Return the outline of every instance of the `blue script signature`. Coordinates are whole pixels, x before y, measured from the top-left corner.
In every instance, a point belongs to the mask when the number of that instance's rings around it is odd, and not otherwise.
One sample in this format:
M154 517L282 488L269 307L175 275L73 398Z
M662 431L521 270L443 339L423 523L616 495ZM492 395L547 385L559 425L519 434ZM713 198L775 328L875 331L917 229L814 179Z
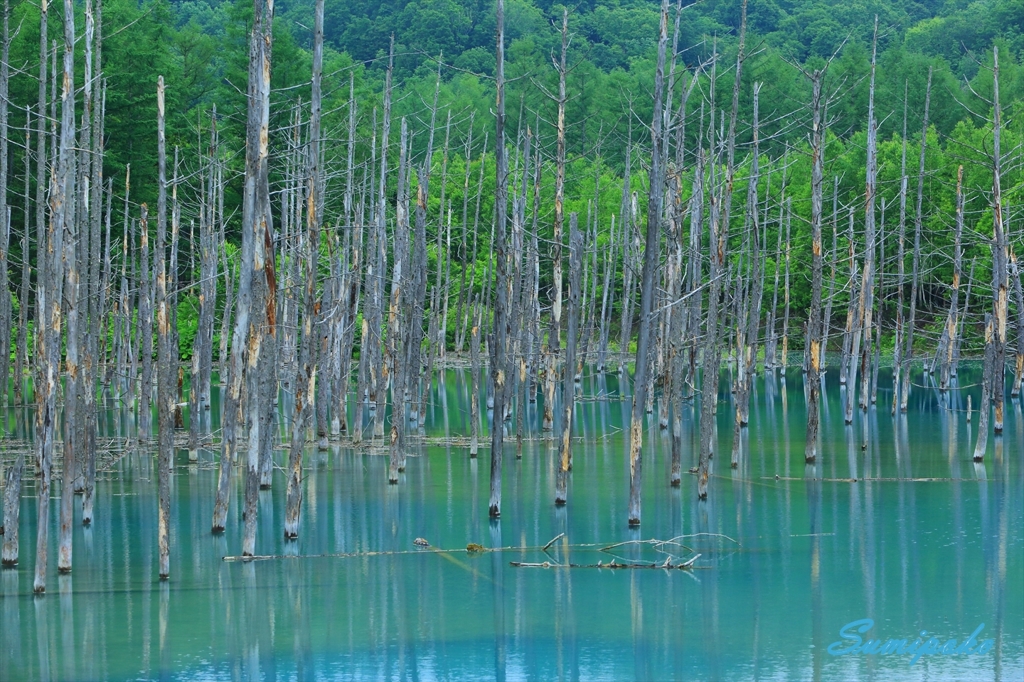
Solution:
M915 664L922 656L933 655L979 655L987 653L994 647L994 639L984 639L979 643L976 639L984 627L984 622L978 626L969 638L958 644L957 640L951 639L944 642L924 630L912 643L905 639L862 639L861 634L868 632L874 625L873 619L859 619L846 624L840 630L840 636L844 641L835 641L826 648L829 654L839 656L851 654L880 655L894 654L911 656L910 664Z

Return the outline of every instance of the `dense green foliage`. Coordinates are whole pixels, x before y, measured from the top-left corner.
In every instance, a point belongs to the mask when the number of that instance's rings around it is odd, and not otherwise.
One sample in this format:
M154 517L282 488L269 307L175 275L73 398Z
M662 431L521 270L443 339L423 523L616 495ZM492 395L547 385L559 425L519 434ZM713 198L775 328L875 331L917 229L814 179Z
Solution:
M750 0L747 61L740 100L740 157L749 141L753 82L761 82L762 196L774 206L784 190L793 200L794 306L802 307L809 298L808 276L810 167L806 141L810 85L797 66L815 67L837 52L828 77L830 140L826 156L826 178L839 177L840 253L845 253L845 207L857 205L856 221L861 224L868 67L874 14L879 14L880 32L876 103L880 125L880 193L886 205L886 232L896 225L905 91L912 194L927 72L934 69L925 201L925 307L944 307L956 165L965 164L968 196L967 263L976 262L976 280L984 283L990 234L991 142L992 45L1000 46L1000 86L1006 121L1003 148L1012 158L1003 185L1009 207L1024 203L1020 150L1024 137L1019 116L1024 95L1024 8L1018 0L854 2L831 0ZM407 117L421 161L439 72L437 150L448 112L452 118L446 199L452 208L454 258L466 263L473 255L460 250L461 230L472 228L473 200L469 202L469 226L462 225L465 142L472 128L470 192L475 200L477 172L485 131L493 137L494 4L477 0L393 0L381 3L351 0L327 3L324 105L327 166L334 175L328 184L328 224L338 223L352 79L358 114L356 185L366 187L375 116L379 117L389 40L395 38L395 117ZM227 197L228 235L237 234L237 202L241 181L248 24L252 9L244 0L106 0L103 4L103 76L107 85L105 173L120 194L126 166L132 165L132 202L153 202L156 194L156 78L162 74L168 83L169 142L180 149L184 222L194 216L196 151L205 149L212 108L216 105L224 155L233 171ZM633 191L645 193L645 175L636 171L646 155L658 6L649 0L577 4L570 13L567 210L595 210L603 243L611 216L619 212L624 156L633 154ZM529 127L536 132L546 158L539 223L542 234L550 234L555 102L546 94L556 90L557 74L550 61L559 49L562 6L543 0L507 0L510 145ZM681 10L675 87L676 106L695 69L719 54L715 92L705 67L688 102L683 175L687 193L698 135L707 141L708 113L728 108L741 4L736 0L711 0ZM279 188L294 107L308 99L313 0L278 0L273 52L275 183ZM12 6L12 26L20 27L12 45L12 125L19 126L25 106L36 103L39 39L38 4L19 1ZM490 167L484 175L477 261L486 259L494 177ZM432 181L428 244L441 224L440 180ZM24 183L17 150L10 190L18 194ZM49 37L60 37L60 15L51 7ZM25 218L14 200L13 230L20 232ZM543 284L550 283L550 265L542 260ZM25 140L22 131L11 130L15 148ZM775 244L776 219L771 218L768 244ZM442 155L438 150L432 163L439 174ZM478 285L484 276L483 264L474 271ZM120 204L114 201L115 226L119 224ZM743 197L742 169L736 197Z

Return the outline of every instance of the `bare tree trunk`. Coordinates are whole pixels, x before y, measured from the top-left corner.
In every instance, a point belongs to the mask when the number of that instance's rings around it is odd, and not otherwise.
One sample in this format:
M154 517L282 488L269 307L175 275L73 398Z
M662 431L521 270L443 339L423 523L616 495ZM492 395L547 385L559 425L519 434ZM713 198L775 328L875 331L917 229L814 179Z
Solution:
M972 261L971 269L968 277L965 298L964 310L959 322L958 331L953 344L951 371L951 378L957 378L961 346L964 335L964 326L969 314L972 284L974 280L974 262Z
M86 526L92 524L96 473L96 444L98 425L96 399L97 383L101 386L106 382L96 381L100 376L100 365L105 359L107 338L106 307L108 293L110 266L110 227L112 204L112 183L108 181L106 194L107 198L105 214L103 210L103 173L106 84L101 80L100 104L92 109L91 170L91 194L89 278L88 298L89 302L89 330L86 337L85 380L85 431L83 477L82 524ZM102 0L95 5L95 19L87 6L86 11L87 64L94 64L93 73L87 69L87 86L93 78L101 79L102 57ZM107 247L101 254L103 225L107 234ZM90 56L89 45L94 45ZM90 92L88 100L94 99Z
M293 539L298 536L302 499L302 451L305 441L305 420L309 411L306 403L313 394L314 374L310 359L313 336L314 300L316 281L316 266L322 214L321 197L319 192L321 179L320 156L321 96L322 79L324 0L317 0L315 9L310 126L310 137L306 160L307 174L306 202L307 238L299 241L305 248L299 250L304 260L304 273L302 309L302 333L298 351L298 366L295 384L295 404L291 427L291 440L289 456L284 538Z
M894 417L898 409L901 384L903 341L905 323L904 310L906 205L908 184L906 169L907 143L907 98L908 86L905 81L904 109L901 154L901 161L899 205L899 224L897 266L897 298L893 366L893 398L891 408L891 413Z
M9 0L3 0L2 37L0 44L0 404L6 406L8 402L12 322L12 303L8 273L8 254L10 242L10 208L7 202L8 163L9 157L8 148L9 60L10 44L9 21Z
M746 426L749 422L750 396L756 371L756 363L764 279L764 243L761 239L761 224L758 218L758 181L760 177L760 169L755 160L759 155L759 94L762 84L755 83L753 94L753 143L751 175L749 182L748 199L748 214L753 234L751 285L752 289L749 295L749 308L742 366L744 390L741 403L740 426Z
M1024 290L1022 290L1021 274L1016 255L1011 252L1010 257L1010 267L1017 311L1017 344L1015 356L1015 369L1014 378L1011 390L1011 397L1015 398L1020 395L1022 382L1024 378Z
M508 187L508 165L505 148L504 65L504 0L497 0L496 81L497 98L495 110L496 128L495 158L496 168L495 210L496 214L495 246L496 268L493 334L488 344L491 366L491 376L494 388L494 406L491 433L491 456L489 514L491 518L500 517L502 460L506 390L506 362L509 316L508 306L510 283L506 240Z
M122 249L122 256L120 278L120 291L117 305L118 313L115 323L115 343L117 386L115 393L117 399L122 405L126 395L130 396L134 389L131 388L130 365L134 354L132 350L129 277L128 265L129 259L134 265L134 250L130 251L130 245L134 245L134 236L129 226L128 194L130 189L130 164L126 169L125 194L125 204L123 212Z
M385 77L384 108L383 113L380 170L376 215L376 236L374 242L376 250L377 274L372 280L371 299L374 303L372 310L368 310L370 321L371 343L371 361L368 368L370 379L370 403L374 437L382 437L384 433L384 417L386 409L386 382L383 367L382 348L380 339L383 305L383 281L386 271L386 252L387 248L385 230L386 221L385 208L385 196L391 117L391 94L393 70L394 39L392 38L389 54L389 64Z
M65 24L64 85L62 91L62 123L58 162L54 166L56 172L51 174L50 201L51 218L47 231L45 275L38 287L38 309L48 322L43 333L38 335L38 355L41 369L38 396L37 425L41 478L38 490L37 541L34 592L45 592L47 565L51 475L57 413L55 404L60 364L62 308L63 297L65 232L74 227L74 113L73 62L74 26L72 1L65 0L64 14ZM73 470L73 459L69 468L65 465L65 472Z
M750 394L756 360L755 348L760 309L756 302L760 297L759 285L761 277L758 213L758 194L757 187L759 179L759 95L761 84L755 82L753 90L753 146L751 154L751 165L748 181L746 217L754 236L754 245L749 251L753 261L750 279L752 289L744 297L744 309L737 322L738 352L734 431L731 464L732 468L738 468L741 443L741 429L748 424ZM675 458L672 465L675 471ZM745 233L744 240L749 239Z
M635 252L640 248L634 244L634 215L633 196L630 190L630 165L632 153L631 139L627 143L622 199L620 207L621 217L623 264L623 295L621 309L618 373L625 380L629 379L626 375L626 361L629 351L629 344L632 334L633 308L633 293L635 285L634 277L636 262Z
M141 260L139 271L139 304L137 330L137 342L141 356L140 398L138 411L139 417L139 440L148 439L151 435L151 407L153 384L153 303L154 287L153 274L155 270L151 265L148 230L148 207L142 203L140 220Z
M555 505L565 505L567 501L567 479L571 464L571 440L575 393L575 382L572 370L576 363L576 351L580 309L580 283L582 264L583 238L578 228L576 212L570 215L570 238L568 334L567 338L565 371L562 390L563 414L561 430L559 463L556 476Z
M243 198L243 222L237 305L231 342L222 430L223 434L216 501L213 514L212 533L223 532L228 511L230 477L236 453L237 429L244 424L241 401L242 384L248 377L247 402L258 404L259 399L255 368L258 364L259 338L250 338L255 332L250 327L253 299L253 280L258 276L256 258L257 241L262 252L262 235L256 240L257 187L260 165L260 154L266 151L265 142L261 143L262 117L260 97L259 68L262 61L260 26L256 23L250 39L250 52L246 149L246 168ZM254 505L257 492L258 438L259 421L257 410L249 435L249 470L246 480L246 536L243 542L243 553L247 548L252 554L255 542L255 514L249 515L250 492ZM258 5L255 15L258 22L263 18ZM249 533L250 518L253 526ZM254 410L250 407L250 417Z
M217 299L217 268L218 264L215 226L216 218L217 175L216 170L218 151L218 143L216 109L214 109L211 118L210 147L208 163L206 211L200 222L201 279L199 300L200 306L196 352L198 357L197 377L198 385L192 388L196 393L195 405L198 411L192 418L197 422L202 422L203 418L202 412L210 409L211 396L214 317ZM197 423L196 430L198 435L202 425Z
M956 342L956 331L959 312L959 290L962 267L962 247L961 243L964 220L964 198L962 185L963 173L963 166L959 165L957 175L956 208L956 229L954 241L954 268L951 292L951 300L950 307L938 348L938 356L940 363L940 391L946 391L949 386L953 349Z
M907 413L910 387L910 366L913 356L913 342L919 282L920 247L923 217L922 207L924 191L925 160L930 99L932 71L930 67L927 81L919 162L917 195L916 199L914 252L912 264L912 280L909 313L906 326L905 343L902 359L903 366L901 371L902 385L900 391L900 412Z
M552 243L552 268L553 290L551 305L552 314L548 342L548 358L546 378L546 395L543 428L553 429L553 405L558 362L558 357L561 353L560 342L563 295L562 254L564 215L565 169L566 161L565 134L565 112L567 100L566 87L567 64L566 60L569 41L568 28L568 10L563 8L560 57L557 67L559 78L559 87L557 99L557 119L554 217ZM571 374L574 368L566 366L565 372Z
M75 33L72 0L64 0L64 38L63 83L61 99L61 129L59 163L57 171L58 195L53 211L54 221L63 232L63 251L65 283L62 297L55 304L63 300L66 308L67 329L66 344L66 365L67 373L65 391L63 462L62 470L58 570L62 572L70 572L72 564L73 483L77 442L73 436L77 422L78 387L80 367L78 322L79 314L79 250L80 226L77 219L76 154L74 64L74 47ZM59 344L56 357L59 359Z
M878 21L876 16L870 75L866 162L865 221L866 245L862 279L856 320L859 324L855 325L853 331L850 366L847 379L848 388L844 416L846 424L852 423L854 398L856 391L856 380L861 343L863 337L866 349L870 346L872 325L876 242L875 211L877 171L877 131L874 116L874 102L877 32ZM863 382L869 381L869 376L863 376Z
M782 208L785 204L786 182L786 169L788 165L788 159L783 160L783 178L780 199L780 210L777 228L777 240L776 255L774 265L774 280L772 302L768 325L766 332L765 368L774 370L778 366L777 353L777 310L780 285L780 267L783 256L782 248L783 218Z
M726 275L726 256L735 167L735 141L742 68L745 57L744 51L747 14L747 1L742 3L740 31L727 144L726 177L721 196L721 209L720 213L713 197L710 225L711 239L711 289L703 364L700 431L701 437L698 468L698 499L706 500L710 458L713 454L713 426L712 421L717 401L720 364L720 352L717 335L718 309L722 286L721 277Z
M811 217L812 237L812 289L811 306L808 318L809 362L806 381L808 385L808 410L805 446L805 462L809 464L816 462L819 425L821 374L821 356L820 347L822 331L821 307L823 266L822 259L822 189L823 181L825 124L821 119L822 97L821 87L824 70L816 70L811 74L812 86L812 129L811 133L812 155Z
M27 326L29 302L30 255L29 248L29 187L31 172L31 156L29 147L26 143L25 154L25 204L22 240L22 271L19 318L16 347L14 393L16 405L20 412L24 397L23 393L25 364L27 358ZM24 449L20 448L14 462L4 473L4 514L2 526L4 538L0 555L0 566L16 566L19 553L20 499L25 457ZM27 143L31 132L30 108L27 108L25 134Z
M974 462L981 462L985 455L987 446L989 415L991 410L994 366L994 327L992 315L986 313L985 326L985 350L981 400L979 406L979 430L973 456Z
M470 426L470 446L469 450L470 458L476 458L478 454L479 428L479 403L480 349L480 327L481 323L477 311L477 304L471 300L469 307L469 315L471 319L470 345L471 363Z
M274 256L266 247L272 229L269 192L268 161L268 140L273 9L273 1L254 0L254 22L251 36L245 185L246 193L243 200L243 231L252 231L252 310L250 314L246 378L248 431L244 527L242 547L242 556L252 556L255 552L260 466L261 430L266 424L264 412L272 409L272 405L264 405L265 394L260 362L264 341L274 324L274 306L273 266L267 263Z
M463 340L462 331L463 309L467 301L466 290L467 262L467 246L469 187L474 116L471 111L464 152L465 167L464 171L463 194L462 226L460 248L461 273L459 291L456 307L455 322L456 335L455 342L455 353L461 353Z
M1007 278L1009 245L1004 224L1001 185L1001 113L999 95L999 78L998 45L993 50L993 203L993 280L994 336L991 396L994 402L994 433L1002 434L1004 418L1005 366L1008 314L1008 285Z
M19 316L16 341L14 378L14 403L19 406L24 405L24 376L28 358L27 351L27 338L28 314L30 295L31 264L29 233L29 227L31 164L31 106L26 106L26 124L25 128L26 142L24 157L25 166L24 217L21 246L22 258L21 286L19 296Z
M387 341L390 372L392 383L392 407L388 484L397 484L404 446L407 383L409 374L408 356L406 344L411 335L404 329L413 322L405 304L411 297L406 290L407 280L405 270L409 264L409 238L410 234L408 185L409 171L407 120L403 117L401 121L400 146L392 275Z
M699 142L693 171L694 175L690 205L690 214L688 264L688 293L690 301L687 307L686 328L684 329L687 360L685 371L686 394L690 396L694 395L697 357L697 338L699 334L701 311L703 307L703 290L701 286L702 272L701 258L705 195L705 176L707 161L706 153ZM703 131L703 104L702 102L701 128Z
M791 239L792 197L786 197L786 238L784 280L784 308L782 341L781 364L784 373L788 365L788 339L790 308L790 301Z
M429 172L422 168L418 174L413 240L410 255L410 261L412 278L409 290L411 316L407 343L408 363L407 381L412 380L410 388L410 398L418 420L421 412L418 408L423 407L423 393L417 390L416 379L422 378L425 390L430 381L430 376L423 377L422 347L424 340L423 318L425 311L427 278L426 213L429 190ZM400 459L400 470L404 471L406 454L403 448ZM430 338L426 338L428 345L427 354L431 352L429 348Z
M158 181L157 236L154 263L156 274L156 293L158 340L158 435L159 443L158 466L158 528L159 576L162 581L169 577L170 480L174 444L173 439L176 374L172 356L170 296L168 290L168 270L166 248L167 214L166 196L167 192L166 163L164 79L160 76L157 85L158 139Z
M628 525L638 526L641 519L642 446L643 429L642 422L646 402L647 374L650 369L649 355L653 305L655 296L654 285L659 259L660 226L665 180L666 153L663 134L665 71L667 44L668 0L662 0L657 62L655 74L653 111L651 133L652 149L646 235L641 282L641 301L629 442L630 492L628 512Z
M616 259L615 215L612 215L609 231L608 247L603 260L604 276L602 291L602 306L601 304L598 353L596 371L605 372L606 360L611 324L611 311L614 305L614 288L612 284L613 275L616 269Z

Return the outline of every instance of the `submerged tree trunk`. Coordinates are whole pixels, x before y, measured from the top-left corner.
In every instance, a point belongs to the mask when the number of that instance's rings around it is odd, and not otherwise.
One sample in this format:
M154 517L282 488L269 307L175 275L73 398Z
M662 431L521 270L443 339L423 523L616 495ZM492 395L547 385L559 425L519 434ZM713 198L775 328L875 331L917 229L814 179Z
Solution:
M478 316L476 303L471 301L469 308L470 323L471 327L470 336L471 370L470 419L470 445L469 452L470 458L476 458L478 454L479 442L479 404L480 350L480 327L481 323Z
M320 156L321 94L323 51L324 0L316 0L315 13L312 75L312 91L309 142L306 161L307 170L306 205L307 235L305 240L299 239L300 247L297 251L304 261L304 280L302 288L301 321L301 336L298 349L298 364L295 385L295 404L291 426L291 439L288 466L288 477L284 536L290 540L298 536L302 499L302 452L305 441L305 421L309 411L307 403L314 391L314 370L310 362L312 343L317 259L322 213L320 190L321 177Z
M496 217L495 241L496 271L493 331L488 347L491 363L491 376L494 388L494 406L491 433L491 457L489 514L492 519L500 516L503 435L504 429L503 425L505 409L506 359L508 332L508 314L509 284L506 236L508 185L508 164L505 152L504 67L504 0L497 0L496 116L496 143L495 147L496 177L495 205Z
M265 405L260 364L264 341L273 322L273 303L272 264L268 269L268 260L273 256L266 247L271 228L268 165L268 135L270 98L271 34L273 19L273 1L256 0L250 52L246 166L242 229L252 232L253 255L252 264L253 309L250 313L246 368L246 405L248 416L248 434L245 489L245 506L242 556L250 556L255 553L256 527L258 506L261 436L261 428L265 427L264 410L272 409L272 405Z
M812 237L812 287L811 304L808 320L809 364L807 368L808 408L805 448L805 462L809 464L816 462L819 424L821 377L821 356L820 347L822 331L821 307L823 266L822 257L822 229L824 145L824 125L821 119L823 70L816 70L811 74L812 86L812 129L811 133L812 155L811 217Z
M37 593L44 592L46 587L51 476L54 444L57 420L56 397L59 380L63 296L64 292L64 249L65 231L70 232L74 227L75 185L74 158L75 131L73 74L74 60L74 33L73 2L65 0L64 9L65 26L64 78L61 97L62 107L61 133L55 173L51 173L50 198L51 219L47 227L47 240L44 272L38 287L38 310L48 322L44 332L36 337L40 365L37 419L37 434L41 475L38 492L36 566L33 589ZM64 481L69 479L66 468Z
M75 106L74 67L74 48L75 32L72 0L64 0L64 35L63 86L61 100L62 113L58 176L59 205L54 208L53 213L58 229L63 230L63 253L65 281L63 295L54 305L65 302L67 319L65 407L64 414L64 451L61 481L61 496L58 571L69 572L72 566L73 481L76 469L75 455L78 443L73 435L77 425L78 389L80 366L78 321L79 317L79 252L78 243L80 228L77 212ZM60 351L59 328L57 334L57 359Z
M161 75L157 85L158 141L158 223L155 255L158 344L158 437L159 441L158 462L158 530L159 576L161 580L169 579L170 479L173 448L176 371L171 345L171 301L168 289L168 271L166 249L167 208L166 203L167 183L166 174L164 81Z
M1010 259L1010 266L1017 310L1017 345L1015 355L1015 366L1014 379L1011 390L1011 396L1015 398L1019 396L1024 375L1024 291L1022 287L1021 274L1016 255L1011 252Z
M940 366L940 391L947 391L950 382L953 351L956 341L956 334L959 311L959 293L962 265L962 249L961 242L964 223L964 200L962 184L963 176L963 166L959 165L957 173L956 211L956 229L954 241L954 260L950 307L942 335L940 339L937 353Z
M986 314L985 325L985 348L981 398L979 406L979 412L978 435L973 454L973 461L978 462L983 461L987 446L988 434L989 416L992 409L992 392L995 354L994 349L994 329L993 318L991 314Z
M628 512L628 525L634 526L640 525L641 515L642 449L643 427L642 422L646 400L653 304L655 296L654 284L659 260L660 227L665 179L665 156L663 130L663 103L667 45L668 1L662 0L657 64L655 73L653 111L651 133L652 149L645 246L641 282L640 318L635 365L628 457L630 468L630 490Z
M912 279L909 312L905 328L905 339L902 357L900 400L900 413L907 413L910 388L910 366L913 356L913 347L916 312L919 284L920 250L923 216L923 207L924 183L928 122L930 101L932 70L929 68L925 99L919 161L917 194L916 198L914 251L912 265Z
M8 402L8 388L9 384L12 323L12 301L8 271L8 259L11 225L11 211L7 201L8 164L9 158L8 148L9 62L10 43L9 20L9 0L4 0L2 23L2 42L0 42L0 361L0 405L6 406ZM23 259L27 259L27 254L23 253ZM0 522L0 531L4 528ZM4 469L0 465L0 473Z
M876 123L874 117L875 70L878 20L875 16L875 31L870 72L866 164L865 203L865 225L866 241L864 262L856 320L858 324L853 327L852 344L847 381L847 399L844 412L845 423L850 424L853 419L853 408L856 391L856 381L862 336L867 349L870 345L873 320L876 237L875 214L877 167ZM870 378L865 374L862 381L867 382Z
M718 341L718 310L722 289L722 277L727 276L726 255L728 244L730 215L735 169L735 142L742 69L745 57L744 50L748 3L744 0L741 9L741 22L728 135L725 141L727 146L726 158L725 181L720 190L721 204L712 197L710 224L711 274L707 329L703 358L699 457L697 481L699 499L707 500L710 459L714 451L712 418L716 411L720 365L720 349Z
M555 505L564 505L567 501L567 479L571 464L571 440L575 393L575 380L572 369L575 368L580 309L580 293L582 264L583 238L578 228L576 212L570 215L570 238L568 334L566 348L566 361L562 392L562 416L559 460L556 477Z
M1001 113L999 95L999 78L998 45L993 50L993 241L992 245L993 263L993 287L994 331L991 396L994 402L994 431L997 435L1002 433L1004 419L1005 363L1008 317L1008 286L1007 277L1009 250L1009 243L1004 225L1001 184Z

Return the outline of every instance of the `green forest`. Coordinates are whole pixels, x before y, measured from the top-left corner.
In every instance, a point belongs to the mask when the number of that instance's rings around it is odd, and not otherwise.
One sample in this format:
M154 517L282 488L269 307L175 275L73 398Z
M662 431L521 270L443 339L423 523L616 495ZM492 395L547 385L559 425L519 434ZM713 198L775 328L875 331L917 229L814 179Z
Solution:
M789 196L797 219L792 228L793 305L802 310L809 300L809 158L807 128L810 81L800 73L834 57L824 86L832 95L827 112L826 181L837 178L840 212L862 200L869 64L875 14L879 24L876 106L879 138L878 191L893 226L900 183L902 138L905 129L913 167L929 68L933 73L923 217L925 226L922 301L925 311L943 308L952 268L950 257L957 166L964 164L967 226L965 257L985 279L990 228L992 47L1001 49L1001 94L1005 110L1004 200L1012 222L1022 198L1020 101L1024 100L1024 7L1012 0L964 2L845 2L757 0L749 4L748 49L739 103L737 196L741 196L749 154L752 89L761 82L761 198ZM372 155L373 112L381 109L390 42L394 38L392 117L410 119L412 157L424 155L434 101L438 128L448 121L447 187L432 182L428 242L432 261L442 193L460 215L464 164L493 163L493 149L483 150L485 132L494 127L494 3L441 0L428 2L329 2L324 17L324 127L327 171L341 176L351 91L357 105L356 164L366 164ZM122 195L126 167L131 166L131 204L154 201L156 194L156 79L162 75L167 85L167 141L180 160L182 177L194 173L215 106L226 169L227 238L238 243L242 180L247 42L252 3L208 0L182 2L105 0L100 6L105 123L103 174ZM659 9L654 2L582 3L568 8L565 210L586 214L591 203L602 235L621 206L621 186L626 154L635 155L631 186L642 194L646 180L642 159L648 146ZM508 140L533 129L543 165L540 229L552 222L557 74L562 5L513 0L506 7ZM732 87L732 67L720 68L711 93L709 62L734 63L741 3L722 0L684 6L678 22L676 96L694 83L687 104L683 164L691 166L693 145L711 124L701 119L703 108L716 101L727 107ZM275 4L270 151L276 160L288 154L293 111L308 106L313 0L282 0ZM11 7L9 195L33 194L35 178L21 179L25 116L37 116L39 9L36 3L15 2ZM329 185L325 197L328 224L341 214L342 193ZM482 217L493 215L493 170L483 174ZM22 231L27 204L11 199L13 235ZM60 10L49 12L50 38L61 34ZM184 186L183 220L196 218ZM271 182L279 189L285 181L275 159ZM11 239L11 263L20 260L20 240ZM439 141L434 146L433 167L443 164ZM541 261L542 279L550 286L551 266ZM115 200L113 223L118 224L123 205ZM768 224L768 243L774 243L778 227ZM487 269L476 268L479 289Z

